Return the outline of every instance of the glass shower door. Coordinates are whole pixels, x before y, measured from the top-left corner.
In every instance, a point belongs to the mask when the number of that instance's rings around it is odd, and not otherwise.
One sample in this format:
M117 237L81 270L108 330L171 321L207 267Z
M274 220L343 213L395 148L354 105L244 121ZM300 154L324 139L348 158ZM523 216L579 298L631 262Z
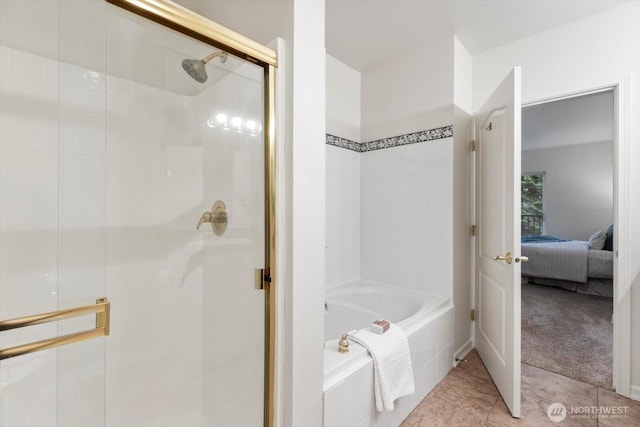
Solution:
M264 292L255 289L254 269L264 267L264 206L263 69L118 8L110 7L107 22L107 133L106 168L107 290L113 305L112 333L107 344L106 408L108 425L164 425L168 426L261 425L263 408L264 354ZM199 72L194 79L183 67L183 61L192 73ZM215 54L206 65L200 60ZM199 64L196 71L189 68L195 62Z
M264 421L265 337L265 292L256 288L255 270L265 267L265 69L100 0L0 0L0 320L94 304L97 298L108 297L111 307L110 335L16 357L0 360L0 427L97 426L173 426L262 425ZM90 315L0 333L1 348L96 328L96 316Z
M106 4L96 1L32 1L0 0L0 321L90 305L105 296L105 183L104 176L105 127L104 30ZM25 351L26 344L96 329L96 314L88 313L79 317L15 329L1 331L0 342L3 358L0 362L0 427L14 426L103 425L105 401L105 338L95 338L56 348L7 358L14 351Z

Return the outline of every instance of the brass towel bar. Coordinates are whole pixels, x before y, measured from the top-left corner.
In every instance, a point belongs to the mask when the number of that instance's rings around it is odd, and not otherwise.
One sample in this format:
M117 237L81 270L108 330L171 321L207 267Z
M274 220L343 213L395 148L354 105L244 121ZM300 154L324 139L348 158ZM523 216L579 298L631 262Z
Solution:
M16 346L4 349L0 349L0 360L6 359L81 341L102 336L107 336L110 332L110 304L106 298L101 298L96 300L96 304L29 316L2 321L0 321L0 332L45 323L76 317L88 314L95 313L95 317L96 325L95 329L65 335L35 342Z

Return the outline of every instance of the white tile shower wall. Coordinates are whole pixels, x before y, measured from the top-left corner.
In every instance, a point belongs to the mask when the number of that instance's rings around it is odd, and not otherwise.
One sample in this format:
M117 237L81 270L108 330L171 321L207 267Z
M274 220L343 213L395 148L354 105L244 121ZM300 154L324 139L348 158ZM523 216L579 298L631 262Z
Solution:
M57 309L58 247L57 225L58 221L57 194L58 188L58 62L12 49L0 45L0 265L0 318L6 319ZM55 351L4 361L0 365L0 405L3 409L0 425L49 426L55 424L57 395L56 372L57 357ZM0 338L0 348L55 336L55 325L44 325L38 327L5 334ZM39 248L35 257L34 248Z
M104 74L59 62L59 84L58 181L58 306L62 308L92 304L98 296L105 296L105 243L106 176L105 165L106 79ZM104 417L105 399L105 340L91 340L58 349L58 399L57 418L59 424L76 426L101 424ZM57 325L59 334L91 329L96 325L90 315L69 321L61 322Z
M361 195L360 178L360 168L361 154L350 150L327 145L326 150L326 287L336 286L360 279L360 199Z
M452 294L452 138L443 139L362 153L361 164L361 278L414 289L449 298Z
M6 47L0 47L2 60L0 148L2 154L0 199L2 207L2 281L0 303L0 317L7 318L87 304L104 292L104 174L104 75ZM2 381L2 406L14 408L3 420L10 425L47 425L56 421L69 425L94 425L104 412L104 378L93 373L104 372L104 343L98 340L77 344L72 350L64 348L4 362L0 370ZM93 327L89 319L78 319L12 333L20 343ZM5 336L1 345L5 348L13 338ZM57 401L74 403L72 405L56 405ZM38 247L38 257L33 256L33 249Z
M218 356L231 354L219 345L237 340L238 336L203 338L204 310L219 317L205 319L212 324L223 324L227 315L246 316L251 327L239 334L242 342L262 344L262 293L253 289L253 268L263 266L256 258L255 247L263 248L263 239L254 237L250 250L215 245L210 231L195 232L195 224L216 198L229 200L233 219L228 236L249 244L248 236L262 226L262 200L250 197L262 172L262 138L246 135L252 150L238 153L238 140L231 140L222 149L203 118L194 114L203 108L195 99L0 46L0 260L0 318L8 318L87 303L87 299L106 294L112 302L112 335L105 340L93 340L58 349L5 361L0 366L1 426L99 425L105 417L108 426L202 426L205 408L203 378L215 386L223 383L221 373L238 372L219 357L202 361L203 348ZM1 336L0 346L50 337L70 329L90 329L89 318L75 322L44 326ZM245 362L250 353L254 369L240 369L248 380L262 378L262 355L260 347L250 352L240 345L236 346L245 353L234 359ZM205 194L203 165L210 165L207 181L232 188L229 194ZM253 303L235 311L221 295L219 286L225 286L230 296ZM208 299L202 297L203 262L210 261L217 275L208 276ZM261 400L261 387L254 387L241 402ZM232 272L238 265L234 255L248 273L236 278ZM203 146L211 147L208 163L203 160ZM256 92L238 99L241 104L256 97ZM248 284L242 292L229 283ZM227 384L246 384L231 376ZM213 300L224 307L208 307ZM262 86L258 83L257 96L262 97Z
M108 75L107 79L106 190L106 231L107 293L112 303L112 335L108 338L106 355L107 367L106 400L107 425L175 426L175 415L181 416L181 426L198 425L200 412L196 410L201 396L201 344L202 323L201 296L201 269L190 264L190 260L200 247L201 235L192 231L200 214L202 179L201 147L190 143L189 133L188 110L192 103L190 98Z

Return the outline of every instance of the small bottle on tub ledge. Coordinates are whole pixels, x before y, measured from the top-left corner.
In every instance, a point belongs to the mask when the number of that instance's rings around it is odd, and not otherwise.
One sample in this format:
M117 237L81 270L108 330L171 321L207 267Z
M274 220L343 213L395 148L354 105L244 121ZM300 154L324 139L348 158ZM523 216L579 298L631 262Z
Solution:
M382 334L388 330L389 328L389 321L385 320L376 320L371 324L370 328L371 332L373 332L378 334Z

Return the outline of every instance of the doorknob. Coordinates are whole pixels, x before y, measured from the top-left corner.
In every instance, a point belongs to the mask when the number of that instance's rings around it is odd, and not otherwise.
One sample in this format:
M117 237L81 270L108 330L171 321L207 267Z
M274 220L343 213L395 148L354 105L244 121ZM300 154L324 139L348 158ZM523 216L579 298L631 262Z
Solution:
M530 259L526 256L522 256L519 258L515 258L515 261L516 263L521 262L528 262L529 260Z
M494 258L494 260L499 261L505 261L508 263L506 264L511 264L513 259L512 256L513 255L509 252L507 252L507 254L503 256L499 255Z

